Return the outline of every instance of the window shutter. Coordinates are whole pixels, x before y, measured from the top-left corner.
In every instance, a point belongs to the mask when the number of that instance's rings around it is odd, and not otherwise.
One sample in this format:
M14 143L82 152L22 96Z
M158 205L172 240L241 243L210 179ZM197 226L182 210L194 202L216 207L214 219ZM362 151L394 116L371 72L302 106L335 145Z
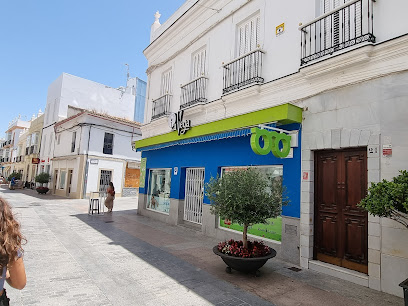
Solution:
M161 96L166 95L164 94L169 94L171 93L172 83L172 70L170 69L162 74L161 91Z
M206 49L204 48L194 54L193 53L192 64L192 72L191 79L195 79L202 76L206 75Z
M260 38L259 34L260 30L260 16L258 15L245 22L238 27L238 38L237 57L241 56L258 48L258 46L260 43Z

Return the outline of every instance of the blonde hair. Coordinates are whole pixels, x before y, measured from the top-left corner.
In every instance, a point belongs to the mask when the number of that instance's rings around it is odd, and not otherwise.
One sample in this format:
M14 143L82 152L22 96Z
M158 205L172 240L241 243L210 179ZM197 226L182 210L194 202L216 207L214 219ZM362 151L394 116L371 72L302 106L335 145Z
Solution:
M23 252L22 246L27 240L21 235L20 226L19 222L15 219L10 206L4 199L0 198L0 267L2 268L6 266L10 263L16 260L18 256L18 252Z

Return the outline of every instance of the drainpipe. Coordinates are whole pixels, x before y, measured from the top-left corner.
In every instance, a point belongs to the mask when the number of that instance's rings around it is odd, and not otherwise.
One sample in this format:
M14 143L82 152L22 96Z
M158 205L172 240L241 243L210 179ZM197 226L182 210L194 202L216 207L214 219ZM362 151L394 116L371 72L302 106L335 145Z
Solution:
M89 125L88 140L87 149L85 159L86 164L85 165L83 181L83 198L86 198L86 190L87 186L88 172L89 164L88 160L89 148L90 139L91 129L91 125Z

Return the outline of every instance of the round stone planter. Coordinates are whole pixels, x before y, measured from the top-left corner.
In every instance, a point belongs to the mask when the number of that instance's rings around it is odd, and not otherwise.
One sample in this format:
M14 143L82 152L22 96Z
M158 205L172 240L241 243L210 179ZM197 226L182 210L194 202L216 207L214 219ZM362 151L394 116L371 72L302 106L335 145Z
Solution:
M41 188L41 187L37 188L36 187L36 191L40 194L46 194L49 190L49 188L45 187Z
M254 258L245 258L230 256L222 253L218 251L218 246L213 247L213 252L217 255L221 257L223 261L227 264L226 273L232 273L231 269L246 273L251 273L255 272L256 276L260 275L259 269L271 258L276 257L276 252L273 248L269 248L271 253L266 256Z

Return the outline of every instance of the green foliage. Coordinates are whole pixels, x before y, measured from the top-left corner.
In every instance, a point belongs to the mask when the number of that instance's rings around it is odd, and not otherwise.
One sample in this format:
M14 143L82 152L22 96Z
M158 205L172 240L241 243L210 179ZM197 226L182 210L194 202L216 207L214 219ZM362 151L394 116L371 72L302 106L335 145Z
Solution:
M395 177L390 181L384 180L378 183L372 183L370 188L368 190L368 194L358 205L366 210L374 216L387 217L395 220L408 228L408 217L405 215L408 214L408 172L405 170L401 170L399 175Z
M246 225L261 223L267 223L268 218L275 218L281 215L282 205L287 205L289 201L285 194L285 189L280 178L276 178L268 177L255 168L246 168L248 169L239 170L226 173L221 177L213 178L206 184L206 195L212 204L211 208L211 212L225 218L231 219L234 222Z
M48 173L44 172L43 172L39 174L35 177L35 181L41 184L43 184L48 183L50 179L50 175Z
M8 181L12 181L11 180L14 176L16 180L20 180L21 178L21 174L17 172L12 172L8 177Z

